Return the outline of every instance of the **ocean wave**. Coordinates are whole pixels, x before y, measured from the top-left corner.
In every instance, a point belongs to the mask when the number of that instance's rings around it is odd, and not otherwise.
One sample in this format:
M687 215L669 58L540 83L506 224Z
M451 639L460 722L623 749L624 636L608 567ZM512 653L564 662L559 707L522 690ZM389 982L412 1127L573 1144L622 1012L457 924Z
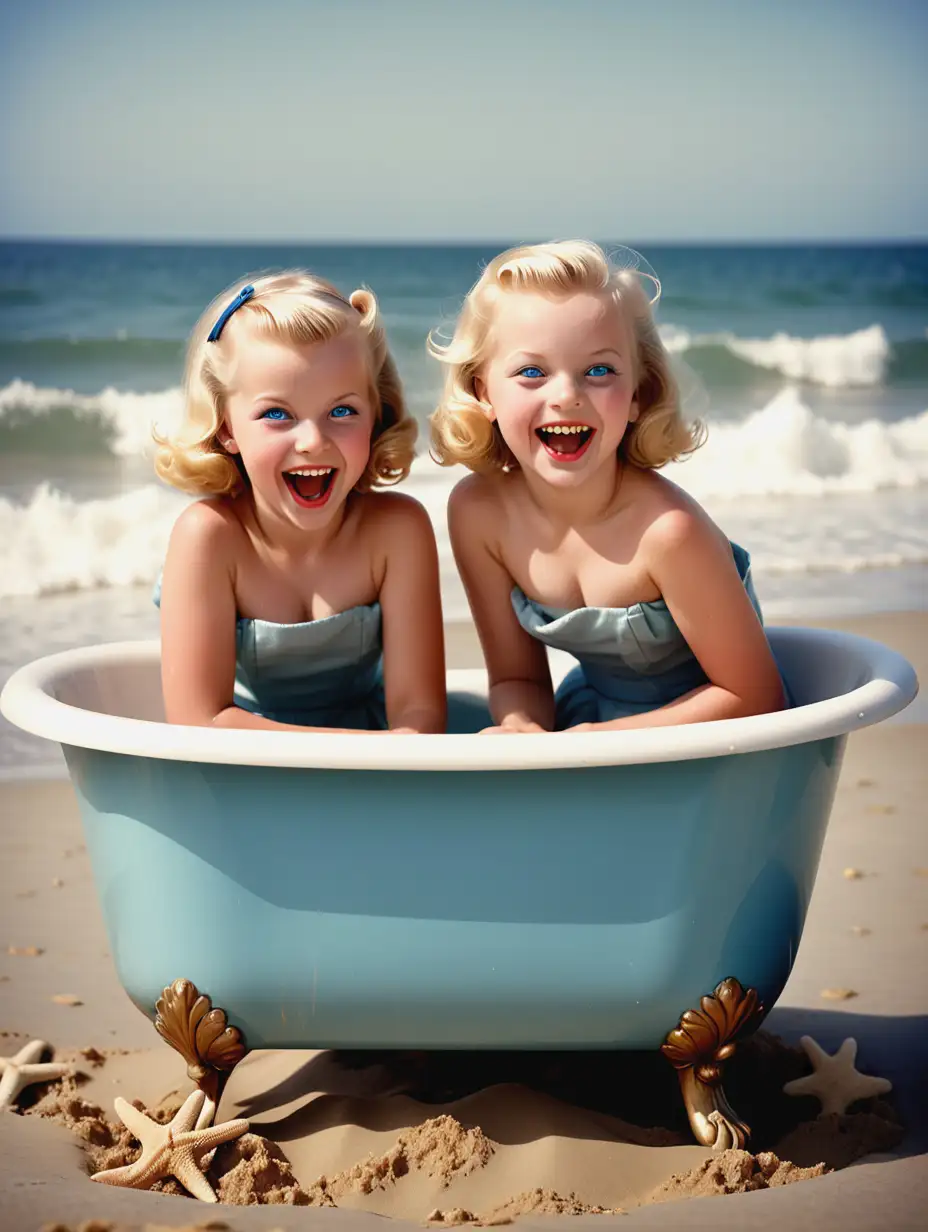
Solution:
M802 400L800 388L787 385L760 410L739 421L710 423L709 443L689 460L669 469L685 487L695 482L703 495L750 494L821 494L831 491L872 491L882 488L906 488L928 482L928 412L893 424L874 419L852 425L816 415ZM107 389L96 395L81 395L70 390L43 389L18 379L0 390L0 448L4 453L83 452L96 450L126 457L150 454L152 425L164 432L177 423L183 409L180 388L145 394ZM439 480L448 473L434 468L428 459L419 459ZM417 462L419 483L431 483Z
M5 452L43 452L53 440L57 452L69 448L84 452L97 451L129 456L146 452L150 448L153 423L165 428L177 422L182 410L181 391L177 388L151 393L122 392L110 387L95 395L83 395L68 389L40 388L30 382L15 380L0 390L0 447Z
M735 528L747 517L758 566L768 573L851 572L928 563L928 537L921 529L926 501L918 491L928 486L928 412L892 425L873 421L850 426L816 417L794 390L784 390L763 409L740 423L714 425L706 445L688 460L667 467L666 474L703 503L722 526ZM188 498L153 483L116 497L79 501L43 485L23 505L0 499L0 598L151 583L160 568L172 524ZM439 469L427 456L419 456L405 488L428 508L438 537L443 576L453 578L453 565L444 512L452 485L467 472L460 468ZM889 503L864 495L884 492L896 497Z
M41 303L41 295L33 288L11 284L0 284L0 307L19 307Z
M0 498L0 598L36 596L71 591L152 583L162 563L170 530L184 502L182 498L154 483L115 497L80 502L43 485L36 490L27 505L17 505Z
M805 404L796 388L784 388L763 408L737 423L712 424L706 445L689 458L666 469L667 474L699 499L753 496L824 496L829 494L915 488L928 483L928 412L892 424L874 420L852 425L817 417Z
M881 325L877 325L846 335L823 336L807 339L779 333L765 339L742 338L732 333L696 334L672 325L661 326L661 334L668 351L683 356L709 386L748 383L757 375L757 369L776 373L788 379L833 388L877 386L892 375L892 349ZM921 340L912 340L906 351L911 368L913 347L922 351L916 358L923 366L923 374L928 378L928 345Z

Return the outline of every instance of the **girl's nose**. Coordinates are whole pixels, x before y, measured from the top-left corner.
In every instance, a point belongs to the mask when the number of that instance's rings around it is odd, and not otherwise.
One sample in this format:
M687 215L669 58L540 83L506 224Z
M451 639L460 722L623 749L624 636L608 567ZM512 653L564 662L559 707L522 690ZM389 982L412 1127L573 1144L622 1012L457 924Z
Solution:
M551 386L550 404L553 409L572 409L578 407L580 403L580 397L575 380L569 374L563 374Z
M324 443L324 436L318 424L311 420L306 419L300 424L297 432L296 449L301 452L314 452L319 450Z

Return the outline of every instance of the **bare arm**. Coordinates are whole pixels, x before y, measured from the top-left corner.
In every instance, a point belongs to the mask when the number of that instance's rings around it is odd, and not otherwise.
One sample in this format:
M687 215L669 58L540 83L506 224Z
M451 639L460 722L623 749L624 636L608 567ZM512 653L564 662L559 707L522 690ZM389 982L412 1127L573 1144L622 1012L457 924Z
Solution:
M433 529L425 509L413 499L392 495L375 498L390 504L379 524L386 538L387 565L380 593L383 627L384 678L387 715L391 730L422 733L444 733L446 725L446 684L438 557Z
M162 687L167 722L208 727L288 731L333 731L342 729L308 728L276 722L233 705L236 653L236 604L234 590L234 547L236 531L229 514L210 502L198 502L183 511L172 532L163 573L161 595L161 647Z
M741 717L779 710L784 706L782 683L764 632L733 561L730 547L713 529L689 510L673 510L662 517L649 532L653 550L651 573L673 617L708 678L708 683L653 711L596 724L580 724L582 730L614 730L671 725Z
M512 578L492 549L494 524L501 514L478 476L461 482L453 491L448 505L449 529L455 559L478 632L488 672L490 712L499 729L519 732L550 731L554 723L554 698L545 648L520 626L511 605Z

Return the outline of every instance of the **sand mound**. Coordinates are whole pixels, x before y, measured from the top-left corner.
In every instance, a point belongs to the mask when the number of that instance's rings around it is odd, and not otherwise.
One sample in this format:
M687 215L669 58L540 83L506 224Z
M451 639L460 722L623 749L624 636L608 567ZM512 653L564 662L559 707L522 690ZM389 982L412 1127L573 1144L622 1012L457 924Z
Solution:
M35 1115L67 1128L82 1140L90 1174L111 1167L118 1167L130 1162L138 1155L138 1145L128 1129L121 1124L110 1122L98 1105L82 1098L78 1090L78 1081L74 1078L66 1078L53 1087L35 1104L28 1110L28 1115Z
M336 1205L330 1200L321 1202L312 1198L302 1189L294 1176L289 1161L277 1145L265 1138L249 1133L234 1141L223 1145L217 1151L209 1170L209 1176L221 1202L237 1205L254 1205L265 1204L299 1206L316 1205Z
M641 1094L654 1090L649 1120L683 1114L675 1079L651 1057L515 1057L515 1071L531 1085L482 1081L511 1077L506 1057L417 1057L411 1082L403 1071L404 1057L397 1058L399 1077L387 1072L391 1093L409 1087L432 1098L424 1103L410 1094L365 1095L363 1082L352 1069L352 1097L323 1094L301 1106L294 1101L289 1066L302 1076L307 1062L269 1054L264 1067L243 1068L225 1114L255 1115L248 1103L269 1087L268 1061L281 1068L275 1080L281 1091L274 1123L286 1126L286 1151L257 1132L218 1148L206 1171L220 1201L232 1205L341 1206L446 1226L506 1225L525 1215L583 1215L616 1213L620 1207L772 1188L822 1175L871 1153L894 1149L904 1134L890 1103L878 1099L842 1116L816 1117L817 1101L786 1098L781 1084L809 1069L805 1054L761 1032L731 1066L738 1107L750 1108L756 1154L730 1150L707 1159L676 1130L617 1119L614 1105L638 1094L635 1084L602 1093L603 1064L628 1078L632 1061L639 1061ZM140 1150L131 1133L87 1096L105 1097L106 1087L90 1074L76 1074L47 1088L25 1112L62 1124L82 1141L90 1173L131 1163ZM157 1076L134 1105L162 1124L170 1120L184 1100L177 1089L160 1099ZM138 1057L126 1055L113 1081L139 1089ZM93 1070L114 1059L90 1048L81 1050L80 1059ZM154 1187L161 1192L187 1196L177 1181L165 1178ZM435 1093L453 1088L458 1099L435 1108ZM328 1080L343 1081L332 1058Z
M871 1153L891 1151L900 1143L904 1135L903 1127L895 1120L892 1109L881 1101L875 1101L870 1109L842 1115L832 1114L800 1123L777 1144L777 1151L782 1156L806 1167L814 1161L825 1160L831 1169L841 1169Z
M369 1159L331 1177L321 1176L311 1190L311 1194L328 1198L331 1202L349 1193L366 1195L391 1186L399 1179L412 1171L421 1172L433 1179L438 1179L443 1188L449 1186L453 1181L486 1166L494 1152L494 1146L479 1127L466 1129L452 1117L445 1115L428 1120L401 1135L394 1146L381 1157Z
M753 1155L743 1150L729 1149L706 1161L701 1165L684 1174L675 1176L659 1188L653 1197L653 1201L665 1201L674 1199L748 1192L771 1188L823 1175L829 1170L823 1162L807 1168L801 1168L788 1161L783 1161L771 1151Z
M36 1115L68 1129L83 1141L91 1176L101 1170L120 1167L132 1162L140 1155L139 1143L120 1121L110 1121L98 1105L83 1098L78 1090L81 1076L64 1078L50 1088L45 1095L27 1110L27 1115ZM147 1108L138 1100L131 1102L152 1119L164 1124L171 1120L183 1101L173 1091L152 1107ZM156 1188L169 1192L183 1193L182 1187L160 1182Z
M623 1210L584 1203L575 1193L565 1197L550 1189L537 1188L519 1194L488 1212L477 1215L461 1208L453 1208L444 1213L441 1209L434 1209L427 1217L429 1223L440 1223L446 1226L458 1226L468 1223L487 1227L507 1225L520 1216L529 1214L542 1215L556 1215L623 1214Z

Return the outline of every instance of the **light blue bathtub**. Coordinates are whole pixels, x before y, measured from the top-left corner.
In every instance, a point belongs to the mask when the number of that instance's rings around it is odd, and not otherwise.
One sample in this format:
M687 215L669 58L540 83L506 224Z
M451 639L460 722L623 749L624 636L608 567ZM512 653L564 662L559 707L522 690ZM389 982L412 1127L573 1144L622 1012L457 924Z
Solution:
M250 1047L659 1049L681 1070L701 1070L725 1059L727 1043L757 1023L783 990L799 944L848 732L886 718L912 701L918 687L910 664L884 646L851 635L800 629L772 629L769 636L798 707L779 714L689 726L615 733L480 737L482 673L450 673L456 734L446 736L310 735L172 727L162 723L157 642L101 646L54 655L23 668L6 684L0 707L10 722L62 744L82 815L98 892L120 980L137 1007L151 1017L164 989L182 978L213 999ZM717 1142L720 1118L739 1128L719 1095L702 1108L704 1141Z

